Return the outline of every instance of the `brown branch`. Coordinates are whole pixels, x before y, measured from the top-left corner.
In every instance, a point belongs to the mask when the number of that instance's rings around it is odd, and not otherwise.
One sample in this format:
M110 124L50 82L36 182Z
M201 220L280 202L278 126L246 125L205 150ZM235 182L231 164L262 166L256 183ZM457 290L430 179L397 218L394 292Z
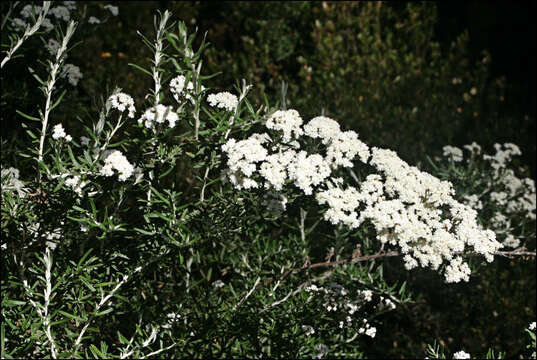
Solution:
M288 270L283 275L278 278L278 282L282 282L284 280L290 275L299 273L305 270L309 270L315 268L333 267L341 265L350 264L358 262L362 262L380 258L402 256L406 254L395 251L389 252L380 252L375 254L356 257L335 261L328 261L311 264L308 257L302 267ZM516 256L536 257L536 251L529 251L524 247L510 251L498 251L494 252L494 255L502 256L510 258ZM250 291L255 291L257 288L269 285L276 280L276 277L271 277L253 287ZM288 294L281 302L286 301L291 296L293 296L306 285L309 281L300 285L298 289ZM457 252L456 255L466 255L477 256L482 254L475 252ZM327 271L328 275L331 275L332 271ZM268 308L263 310L264 311L268 310Z

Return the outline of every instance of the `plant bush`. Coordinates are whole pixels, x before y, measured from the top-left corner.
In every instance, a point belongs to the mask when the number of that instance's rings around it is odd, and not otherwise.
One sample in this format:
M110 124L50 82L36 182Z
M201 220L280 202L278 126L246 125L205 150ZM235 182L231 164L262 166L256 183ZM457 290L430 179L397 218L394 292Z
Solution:
M51 5L47 2L41 7L11 5L3 16L6 50L2 66L2 108L3 119L24 129L2 131L2 176L2 302L1 349L3 359L34 356L118 358L133 357L362 357L371 356L370 344L386 336L382 326L397 309L412 305L413 297L406 281L412 276L428 276L435 287L448 288L441 274L449 282L466 281L496 256L535 258L535 190L533 181L510 160L521 152L514 144L497 145L495 155L481 156L474 144L467 162L460 158L461 149L444 148L451 161L429 161L431 175L402 161L394 151L366 145L356 133L331 118L308 114L291 109L284 90L276 107L268 99L250 101L256 88L243 79L235 88L210 86L219 78L202 66L207 40L189 32L184 22L174 23L168 10L155 17L153 34L139 33L150 57L147 62L132 65L125 84L149 84L150 88L112 88L92 103L76 82L85 76L70 61L77 32L99 24L86 11L102 11L116 17L118 9L110 5L94 9L67 2ZM28 68L29 75L18 81L7 70ZM276 45L280 57L287 52L285 43ZM525 325L535 312L522 315ZM43 47L27 45L35 41Z

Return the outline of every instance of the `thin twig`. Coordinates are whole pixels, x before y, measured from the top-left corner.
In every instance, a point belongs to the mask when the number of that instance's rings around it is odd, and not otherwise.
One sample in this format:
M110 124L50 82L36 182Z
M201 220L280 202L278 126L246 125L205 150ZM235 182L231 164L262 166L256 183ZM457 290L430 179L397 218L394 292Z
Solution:
M239 307L240 307L245 300L249 297L251 296L251 295L255 290L261 279L261 277L258 277L255 283L248 293L234 306L233 311L234 311Z

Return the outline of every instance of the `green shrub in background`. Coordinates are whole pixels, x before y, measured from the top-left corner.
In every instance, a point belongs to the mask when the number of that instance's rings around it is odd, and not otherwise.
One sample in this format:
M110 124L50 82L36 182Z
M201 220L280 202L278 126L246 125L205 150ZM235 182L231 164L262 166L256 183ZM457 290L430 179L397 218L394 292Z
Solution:
M203 24L215 46L208 53L208 69L215 70L220 66L227 66L223 78L229 81L240 74L247 74L252 83L261 84L254 92L259 100L265 94L278 95L282 80L289 82L288 97L293 107L310 117L322 111L354 129L374 144L397 148L405 159L419 160L422 152L438 151L438 144L461 145L475 141L490 148L495 142L517 138L524 151L526 162L533 164L535 156L535 146L530 133L534 128L534 114L531 109L517 109L506 105L506 80L490 78L489 66L493 60L485 50L477 61L470 58L467 33L462 34L448 46L436 42L434 33L437 22L437 6L433 3L330 2L272 3L254 3L227 4L226 15L216 19L216 24Z
M221 14L252 19L249 29L228 43L206 35L213 44L237 51L234 58L210 51L200 74L195 67L205 57L189 57L188 51L197 50L203 37L188 38L183 25L171 28L160 63L156 59L154 32L166 28L148 21L153 5L138 4L94 28L85 23L91 15L104 19L105 4L93 3L70 10L80 22L70 43L85 40L63 60L80 66L85 79L74 88L61 76L56 83L52 105L66 89L61 105L52 109L48 133L40 133L42 120L38 110L47 106L28 65L49 84L48 53L37 36L29 38L19 53L25 58L13 58L2 72L2 121L9 121L13 128L1 128L10 152L2 152L2 356L115 357L298 357L421 356L435 339L444 343L452 354L462 349L473 354L485 353L490 346L511 356L528 354L521 332L535 316L534 262L500 259L481 268L481 259L468 256L474 274L470 283L446 286L431 270L405 270L399 257L371 259L379 245L371 228L352 230L320 220L323 213L314 203L291 192L286 215L277 219L267 211L264 190L238 191L220 182L220 171L226 166L221 146L229 136L240 139L248 132L259 130L274 109L272 99L280 99L280 79L290 80L286 106L300 109L305 122L323 111L332 117L354 103L341 100L333 89L331 101L325 101L295 54L324 63L305 36L315 31L309 15L336 16L331 4L282 4L278 7L225 4L206 14L202 5L170 4L194 15L199 26L219 27ZM504 184L493 176L488 161L478 159L467 163L424 163L431 173L454 183L461 201L467 195L506 191ZM242 74L229 75L248 65L254 55L261 56L251 95L239 102L234 126L230 127L230 114L207 105L206 95L231 87ZM178 120L175 129L149 129L135 120L157 102L176 105ZM480 221L490 227L493 211L508 214L517 237L534 238L535 225L519 213L512 213L485 196ZM120 150L141 172L124 182L101 174L110 149ZM117 94L116 84L134 96L138 116L133 119L113 108L110 95ZM175 104L168 82L180 73L195 84L192 102L184 99ZM375 132L340 114L341 129L358 128L361 139L376 146ZM419 146L384 128L385 134L403 142L385 143L391 148L425 149L432 137ZM376 110L390 112L390 91L403 91L397 87L374 87L364 104L385 91L384 106ZM353 75L348 69L341 74L318 71L318 78L325 77L324 88ZM269 40L265 45L243 49L234 41L255 35ZM340 308L359 306L350 326L344 312L327 310L327 298ZM385 5L366 4L359 8L365 18L380 15ZM73 141L49 138L56 124L62 123ZM46 137L42 165L36 167L40 135ZM467 91L471 101L480 94L477 79ZM344 56L337 52L332 69L344 68ZM425 66L412 57L399 68ZM516 161L503 164L523 178ZM326 21L328 36L318 36L319 40L338 36ZM411 7L410 13L427 14L430 8ZM415 121L406 131L408 136L421 129ZM445 140L440 130L437 144L463 144ZM364 319L377 328L377 334L360 323ZM230 26L221 29L221 36L234 35ZM265 13L269 20L261 24L255 17ZM137 30L149 39L143 48ZM448 126L445 134L455 134L460 128ZM535 245L527 239L521 244L534 251ZM103 37L89 36L93 31L115 36ZM217 71L224 72L217 78L204 77ZM419 88L418 75L413 71L414 86ZM245 82L234 93L246 93ZM513 199L532 193L520 190ZM378 66L361 59L370 70ZM46 44L54 36L42 34ZM57 21L64 30L68 22ZM408 83L404 89L418 91ZM190 38L195 46L183 44Z

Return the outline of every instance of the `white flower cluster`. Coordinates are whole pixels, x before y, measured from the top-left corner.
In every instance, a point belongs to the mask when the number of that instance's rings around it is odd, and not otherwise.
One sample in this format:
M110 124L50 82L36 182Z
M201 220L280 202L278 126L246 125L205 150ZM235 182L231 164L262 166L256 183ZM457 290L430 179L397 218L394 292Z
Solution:
M184 75L179 75L171 80L169 86L170 84L170 90L174 98L178 103L182 103L181 96L193 103L194 101L192 94L194 91L194 84L190 81L185 85L186 79ZM202 92L205 88L202 84L201 90Z
M117 16L119 12L119 10L117 6L110 5L106 5L105 4L104 9L108 9L113 16Z
M67 135L62 125L63 124L58 124L54 126L53 131L52 138L55 140L57 140L61 138L64 138L66 142L70 142L72 139L73 138L69 135Z
M360 326L358 329L358 334L364 334L373 338L376 334L376 328L370 325L366 318L357 319L355 314L361 310L364 306L373 301L373 294L371 290L357 290L356 296L352 298L346 289L340 285L335 283L331 283L324 287L313 284L307 287L305 292L312 293L318 293L323 294L323 306L329 312L338 312L343 319L339 321L339 328L350 327L356 323ZM388 298L380 295L380 302L374 307L378 310L382 310L387 309L391 310L395 309L395 304Z
M234 111L238 104L238 98L234 95L228 92L221 92L216 94L210 94L207 98L207 100L211 106L219 108L224 109L230 112Z
M172 128L179 119L179 115L175 112L171 106L167 106L160 104L156 105L146 110L142 117L138 119L138 124L141 124L143 122L146 128L150 129L155 127L155 123L160 124L165 123L163 122L168 121L168 125Z
M114 175L113 169L119 171L119 180L124 181L131 176L134 172L134 167L130 164L125 156L118 150L105 152L105 165L101 168L100 173L102 176L106 176L108 177Z
M101 20L94 16L90 16L88 20L88 23L91 24L100 24Z
M75 1L63 1L63 5L60 5L50 8L46 16L50 16L64 21L69 21L71 18L71 11L76 10L77 6ZM20 16L25 19L15 18L14 17L13 22L24 29L28 25L26 21L30 19L33 15L37 15L41 10L41 6L31 5L33 4L28 4L23 7L20 13ZM41 26L47 31L53 30L54 26L50 20L50 19L46 17L43 22Z
M453 354L453 359L470 359L471 357L471 355L462 350L461 350Z
M454 191L451 183L444 181L407 164L391 150L377 148L369 149L353 131L342 132L334 120L324 117L316 117L302 128L302 119L296 110L275 111L266 123L266 128L282 132L283 143L276 143L266 134L255 134L245 140L231 139L221 147L227 158L227 169L223 172L236 189L258 188L263 184L266 189L280 192L288 182L299 188L306 195L314 195L317 203L328 207L323 218L333 224L344 224L351 228L359 228L365 221L374 225L380 243L399 247L403 254L406 268L411 269L419 265L437 270L445 261L449 262L444 276L449 283L469 279L470 268L457 254L469 249L484 255L487 261L492 261L494 252L502 246L496 239L494 232L482 228L477 221L477 212L470 207L457 202L453 197ZM376 173L368 175L358 188L343 185L343 179L331 177L332 172L339 167L352 167L355 157L374 168ZM301 135L317 138L326 146L326 156L296 150L301 144L292 144L300 139ZM273 145L264 147L267 142Z
M167 316L167 323L162 325L162 328L167 329L171 328L174 323L179 321L182 317L180 314L174 313L168 313Z
M65 185L71 188L78 196L82 196L82 190L87 183L88 182L81 181L80 176L76 175L71 178L70 178L65 181Z
M127 110L129 111L128 116L130 118L134 118L136 110L134 105L134 101L132 97L124 93L120 92L110 96L108 100L110 103L112 108L116 109L121 112Z
M448 145L447 145L443 147L443 156L448 157L452 157L454 162L459 162L463 160L463 152L460 148Z
M13 190L17 192L18 196L22 198L26 196L27 190L24 185L19 179L20 171L16 168L11 167L7 168L2 168L0 172L2 192L7 191L13 191Z
M269 129L283 131L283 136L284 142L289 142L293 137L294 132L294 138L297 138L303 134L303 131L301 127L303 121L299 114L296 110L292 109L285 111L279 110L270 116L266 123L266 127Z
M29 24L27 23L33 15L37 16L40 12L42 7L29 4L24 6L20 13L24 20L19 18L13 18L13 22L18 25L20 30L24 30ZM50 31L55 27L52 23L49 18L45 17L42 22L41 27L46 31ZM49 9L47 15L51 14L52 9Z
M231 183L238 189L247 189L260 187L258 183L249 177L257 170L257 163L266 160L268 152L262 145L266 140L263 140L261 136L254 136L260 134L256 134L245 140L237 141L234 139L230 139L227 143L222 146L222 150L228 154L228 158L227 165L230 167L225 171Z
M63 67L62 73L59 75L63 78L67 78L69 83L73 86L77 86L78 83L81 78L83 78L83 74L81 72L79 67L72 64L65 64Z
M60 5L50 9L48 14L53 15L56 19L60 19L64 21L69 21L71 17L69 9L65 6Z
M276 217L280 216L286 210L286 206L288 199L283 195L276 192L270 192L266 193L264 204L269 212Z
M300 151L289 165L288 170L289 179L294 182L296 186L303 190L306 195L311 195L313 191L313 186L316 186L322 183L330 174L331 170L328 162L319 154L308 155L306 151Z
M304 126L305 131L301 129L302 119L296 110L277 111L266 121L266 128L283 132L284 143L268 147L274 153L270 154L262 145L273 140L266 134L254 134L249 139L238 142L233 138L221 147L228 157L225 173L232 184L238 189L258 188L260 183L250 177L257 171L263 180L265 188L281 191L286 181L290 181L307 195L311 195L314 188L322 184L338 166L352 166L351 160L358 154L361 159L366 160L369 155L368 147L358 140L355 132L339 132L339 125L334 120L324 117L317 117ZM301 145L296 141L303 134L315 138L319 138L327 145L325 158L320 154L309 154L305 151L296 151ZM248 157L249 152L256 156ZM256 163L260 163L259 170Z
M537 330L536 329L536 322L533 322L529 325L528 330L533 331Z
M355 157L357 155L362 162L366 163L370 155L368 146L359 140L357 134L353 131L347 131L345 132L341 132L332 138L327 148L327 159L330 163L332 167L339 167L337 166L349 167L353 167L352 161Z
M338 123L334 120L324 116L320 116L314 118L304 126L304 134L312 138L320 138L323 144L327 145L333 138L340 134L340 127Z
M531 221L536 221L536 192L534 179L528 178L519 178L513 169L509 168L513 156L521 155L521 151L515 144L507 143L502 145L498 144L494 145L496 151L495 155L482 154L480 146L474 142L463 147L470 151L472 158L479 156L490 164L492 171L492 179L485 177L476 181L474 185L485 189L482 195L467 195L463 197L465 203L475 209L482 209L484 203L491 203L495 205L495 211L490 222L493 229L499 234L504 234L502 244L506 247L517 248L520 244L520 240L511 233L515 227L510 220L514 214Z
M312 326L308 325L302 325L301 327L304 332L304 333L306 336L310 336L314 334L315 332L314 328Z

